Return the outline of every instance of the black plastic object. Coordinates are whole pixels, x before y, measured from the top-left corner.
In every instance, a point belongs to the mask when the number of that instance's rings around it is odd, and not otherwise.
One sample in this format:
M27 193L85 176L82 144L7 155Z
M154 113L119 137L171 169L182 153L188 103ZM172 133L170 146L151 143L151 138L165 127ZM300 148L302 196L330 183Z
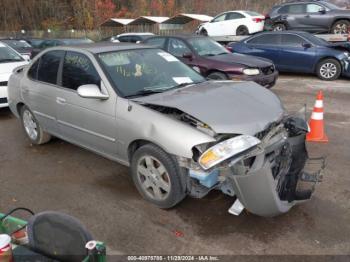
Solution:
M49 211L40 213L34 216L28 221L27 228L29 243L29 247L34 251L60 261L70 261L74 262L77 261L81 262L88 254L85 245L88 241L93 240L92 236L78 220L68 215L56 212Z

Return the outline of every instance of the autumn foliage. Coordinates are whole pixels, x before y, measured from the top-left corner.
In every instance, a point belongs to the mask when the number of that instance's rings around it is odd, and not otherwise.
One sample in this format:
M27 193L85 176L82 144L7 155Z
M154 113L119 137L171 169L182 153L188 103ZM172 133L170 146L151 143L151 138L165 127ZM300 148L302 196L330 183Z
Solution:
M24 30L45 30L48 28L61 30L74 28L77 29L97 29L102 22L112 17L129 18L135 18L142 15L169 16L182 12L189 13L200 13L214 16L219 13L224 11L238 9L249 9L264 13L273 5L284 1L281 0L0 0L0 30L5 31L26 29ZM342 3L350 2L350 0L332 0Z

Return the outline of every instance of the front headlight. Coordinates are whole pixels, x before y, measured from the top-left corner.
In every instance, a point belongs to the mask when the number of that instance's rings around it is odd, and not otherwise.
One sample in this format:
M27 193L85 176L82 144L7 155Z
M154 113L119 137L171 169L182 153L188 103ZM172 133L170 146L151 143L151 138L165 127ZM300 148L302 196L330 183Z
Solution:
M241 153L251 148L252 148L261 143L261 141L253 136L245 135L241 135L236 137L226 140L217 144L210 148L201 155L199 159L199 163L201 167L205 170L209 169L214 166L221 162Z
M258 75L260 74L260 70L259 69L247 68L249 69L244 69L243 72L244 74L249 76Z

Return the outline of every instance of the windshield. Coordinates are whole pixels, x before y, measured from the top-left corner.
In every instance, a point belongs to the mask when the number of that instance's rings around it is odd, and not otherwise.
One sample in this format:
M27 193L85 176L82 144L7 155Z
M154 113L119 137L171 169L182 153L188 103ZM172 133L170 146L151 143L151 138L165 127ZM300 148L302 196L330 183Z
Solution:
M4 42L13 48L29 48L32 46L28 44L28 43L24 41L9 40L5 40L2 42Z
M13 62L17 62L24 61L24 59L14 51L6 46L0 43L0 63Z
M328 2L323 2L323 4L327 7L332 10L333 9L342 9L340 7L332 3Z
M213 56L230 53L229 52L229 51L223 47L223 46L216 42L208 38L193 38L188 40L188 41L192 46L199 56Z
M313 44L317 45L324 46L330 45L330 43L323 39L315 36L311 34L304 34L306 35L302 35L307 39L310 40Z
M158 92L162 92L188 84L197 83L205 81L203 77L171 55L159 49L135 49L137 50L117 51L98 54L98 57L105 71L114 85L124 97L138 96L150 94Z

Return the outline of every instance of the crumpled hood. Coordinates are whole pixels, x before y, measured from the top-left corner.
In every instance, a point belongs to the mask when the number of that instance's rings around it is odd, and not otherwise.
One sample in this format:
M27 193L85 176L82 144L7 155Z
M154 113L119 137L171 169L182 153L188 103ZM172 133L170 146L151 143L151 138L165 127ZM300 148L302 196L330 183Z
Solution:
M208 57L206 58L208 59L223 62L230 64L239 64L252 68L261 68L270 66L273 64L272 61L268 60L269 59L255 57L248 55L233 53L228 53L226 54Z
M28 62L26 61L21 61L23 62L18 62L4 63L0 63L0 81L8 81L8 80L14 69L20 66L28 64Z
M207 124L218 134L241 134L254 135L266 129L269 124L280 120L284 113L284 109L278 97L270 91L253 82L212 81L208 81L203 83L176 90L166 92L149 96L141 97L133 99L133 101L149 104L175 108L184 112Z

